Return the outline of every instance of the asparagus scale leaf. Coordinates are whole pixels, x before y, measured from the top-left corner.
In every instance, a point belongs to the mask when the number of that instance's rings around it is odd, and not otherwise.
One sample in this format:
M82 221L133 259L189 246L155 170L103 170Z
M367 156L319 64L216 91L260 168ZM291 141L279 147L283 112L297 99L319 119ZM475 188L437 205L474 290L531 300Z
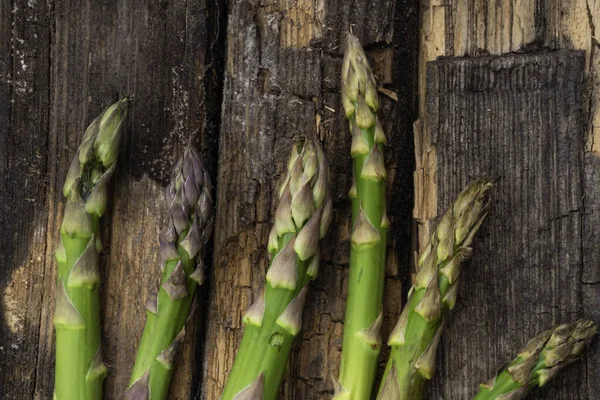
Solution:
M310 281L317 277L319 262L319 240L325 236L332 218L332 203L329 193L329 170L321 145L316 140L308 139L294 145L288 164L287 173L279 194L279 203L275 213L275 220L269 236L268 248L272 261L266 276L266 283L261 294L243 316L244 334L232 369L220 400L271 400L275 399L286 368L288 357L296 336L301 330L303 309Z
M492 379L480 385L479 391L473 400L519 400L525 398L530 389L537 386L543 386L551 379L566 365L574 361L581 355L585 348L596 334L598 330L597 324L590 320L582 319L571 323L559 325L533 338L521 351L516 358L498 372Z
M334 382L336 389L334 400L346 399L361 400L370 398L374 381L381 344L380 330L382 319L382 304L384 288L387 235L391 225L386 214L385 183L387 176L382 149L387 140L376 114L379 106L376 84L365 54L357 38L349 33L342 69L342 100L352 136L351 154L354 168L354 182L349 194L352 204L352 214L353 230L344 324L342 355L339 381Z
M56 363L54 399L59 400L89 400L102 398L102 383L107 371L102 359L100 315L100 292L99 253L102 247L99 231L99 222L107 207L108 184L115 167L125 119L129 109L129 99L125 98L109 107L89 125L70 167L63 188L63 193L67 200L60 232L61 240L55 254L58 266L56 293L56 305L53 321L56 331Z
M157 295L150 295L146 305L146 323L138 350L126 398L130 400L159 400L166 399L174 367L174 363L177 350L184 338L186 322L197 285L201 285L204 280L204 266L202 258L206 244L211 235L213 223L213 206L210 179L200 155L189 146L174 168L166 193L168 212L167 224L160 237L160 259L162 271L162 277Z
M409 293L409 299L402 312L398 322L389 339L388 343L392 348L379 391L377 399L417 400L422 398L425 382L431 379L434 373L436 352L442 333L446 313L455 307L458 289L458 280L463 262L471 256L472 250L470 246L485 217L488 204L488 192L492 185L486 179L478 179L469 184L458 196L442 218L420 256L415 283Z

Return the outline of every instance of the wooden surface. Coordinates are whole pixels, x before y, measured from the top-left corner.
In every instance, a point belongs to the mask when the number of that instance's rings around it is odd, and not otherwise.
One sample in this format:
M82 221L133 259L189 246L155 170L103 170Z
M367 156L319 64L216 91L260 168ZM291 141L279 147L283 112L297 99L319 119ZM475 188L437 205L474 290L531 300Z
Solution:
M318 128L331 166L334 214L330 232L322 247L322 264L318 279L313 283L307 299L302 332L292 354L281 397L287 399L329 399L333 392L331 376L338 376L341 349L346 279L349 259L350 205L347 195L351 185L350 139L339 93L340 71L346 31L351 28L365 46L374 63L379 85L399 93L398 103L382 96L382 122L392 144L387 149L387 165L390 170L389 192L394 194L389 210L393 231L389 254L383 335L387 335L399 314L401 299L401 277L405 277L409 250L409 219L411 207L412 139L410 133L415 107L417 7L410 1L281 1L261 3L241 0L230 3L223 109L220 143L218 202L214 253L205 359L204 399L217 399L228 376L242 332L241 316L253 301L263 283L268 261L266 245L276 199L273 195L278 186L293 138L314 134Z
M104 316L104 352L110 373L104 385L107 399L120 399L127 383L144 321L143 305L150 290L155 290L159 271L156 261L157 233L164 210L163 191L175 154L190 138L205 151L214 177L216 173L216 160L221 78L219 74L224 36L219 39L215 33L224 28L225 10L216 8L213 1L184 1L88 2L84 4L66 0L36 1L0 1L0 243L0 397L4 399L51 399L53 389L54 337L51 319L54 308L55 264L53 255L64 205L61 189L68 167L87 125L105 107L125 94L133 95L134 101L113 186L114 194L104 222L102 263ZM183 351L183 362L177 372L172 399L189 399L195 385L193 363L199 351L192 331Z
M330 377L338 372L349 245L349 139L338 92L344 33L351 28L365 45L381 87L397 92L398 102L382 95L382 119L391 144L386 149L386 165L390 169L389 212L392 222L385 306L384 338L397 319L414 249L424 242L438 214L470 174L486 171L498 180L498 200L477 244L483 266L478 268L476 259L467 267L462 293L469 282L474 288L473 296L460 302L441 349L437 374L429 393L431 399L467 400L479 382L537 330L583 315L600 320L600 192L600 63L596 28L600 14L599 0L420 0L391 0L267 0L135 1L12 0L0 2L0 377L2 399L51 399L54 343L52 319L56 265L53 258L64 202L59 189L86 125L109 103L126 94L134 95L134 107L129 120L110 207L103 225L104 249L102 254L105 356L110 372L105 385L106 399L119 399L126 386L143 323L143 303L157 282L156 237L164 211L163 189L176 152L191 138L208 159L218 201L213 261L207 289L208 303L197 312L198 329L188 334L170 397L217 399L242 334L240 317L262 283L267 264L265 244L274 206L273 196L293 137L319 133L331 164L334 195L334 222L323 248L324 263L307 299L303 332L293 352L281 396L287 399L326 399L332 392ZM540 129L544 122L526 127L536 134L530 142L512 135L495 142L469 131L456 131L457 143L433 133L434 121L427 120L426 63L440 56L471 56L543 49L583 49L581 98L562 97L560 105L580 106L583 119L552 132ZM571 368L555 385L537 394L538 399L595 399L600 397L599 344L595 344L594 356ZM493 165L481 154L472 161L463 150L453 157L457 144L472 148L477 139L508 153ZM571 144L546 166L534 144L563 137ZM548 113L550 105L526 102L522 113ZM515 118L494 124L495 132L517 132ZM507 179L521 170L521 182L534 181L533 192ZM520 241L495 236L516 229ZM526 82L549 77L542 72L524 77ZM568 110L559 107L555 116L565 122ZM496 110L511 112L503 96ZM542 200L549 207L525 214ZM544 182L535 180L533 170L543 173ZM413 233L409 228L414 192ZM445 169L460 164L462 173ZM435 90L438 99L450 95ZM416 118L413 145L412 123Z
M489 215L474 245L474 255L463 275L458 305L449 322L438 361L438 372L431 388L429 399L468 399L477 391L477 383L487 380L533 336L559 322L566 322L585 315L586 300L582 296L583 290L584 256L582 227L586 194L581 177L584 173L583 94L584 52L561 52L442 60L429 64L427 82L428 127L433 145L437 147L438 216L446 209L454 197L469 180L484 175L495 183ZM594 399L600 396L594 382L588 381L586 362L580 362L570 368L540 391L532 393L531 399Z
M583 88L581 103L583 118L578 136L581 146L577 171L568 170L572 180L560 180L552 199L576 195L569 190L579 190L581 197L570 216L560 218L555 209L547 209L543 215L534 205L538 198L510 199L511 204L535 209L538 217L549 215L565 224L576 224L560 232L552 231L550 242L535 239L536 257L519 260L519 265L545 271L539 279L521 282L515 278L532 277L530 269L517 273L514 265L508 269L515 279L505 289L481 284L482 278L501 286L504 273L482 276L476 264L472 262L463 289L469 282L478 283L478 294L465 301L469 304L482 304L497 317L479 320L457 309L458 319L445 340L438 366L447 372L438 374L431 391L432 398L458 398L474 391L478 381L492 372L491 360L501 364L511 356L514 347L523 344L526 332L532 333L583 315L600 321L600 268L599 237L600 139L600 62L596 27L600 18L600 2L596 0L551 0L545 1L423 0L421 10L419 72L419 120L415 125L415 201L414 216L417 245L423 245L441 208L442 193L450 188L442 178L448 176L449 171L442 171L445 161L439 160L440 146L436 144L427 112L427 62L442 56L459 57L553 49L578 49L584 51L583 70ZM577 383L556 393L551 389L539 393L537 399L600 399L600 346L597 341L586 360L571 370L570 375ZM462 340L467 328L499 336L495 338L472 337L473 343L459 349L447 344L452 340ZM491 260L505 260L500 251L514 252L525 247L519 243L503 242L508 246L488 254ZM545 265L536 264L540 253L564 248ZM462 152L460 163L481 167L484 161L481 157L471 160ZM485 142L491 146L515 145L515 135L506 138L504 142ZM523 166L514 153L496 168L506 168L507 162ZM527 294L515 290L539 281ZM456 139L467 145L467 137L473 132L464 132ZM464 382L440 382L448 374ZM543 170L561 174L553 169L559 158ZM517 300L526 300L521 309L512 309ZM468 352L473 359L463 363L463 352ZM503 231L511 228L505 221L497 226ZM548 224L552 221L539 221L532 225ZM501 129L506 129L507 121L502 121ZM515 187L516 193L523 192L523 188ZM531 321L528 313L533 311L535 315ZM505 310L508 314L500 315L498 310ZM540 105L526 103L527 108ZM501 186L500 195L508 189ZM528 81L538 77L529 75ZM543 193L538 186L535 193ZM578 378L573 377L578 373L584 374ZM518 333L511 331L523 327Z
M206 154L213 178L217 177L217 157L220 161L214 271L210 272L210 314L208 329L203 329L205 305L197 310L198 330L189 330L171 393L173 399L200 398L200 381L205 380L205 398L216 399L241 336L239 317L265 276L266 256L264 245L274 206L272 195L293 137L320 132L332 165L335 201L335 227L327 240L321 275L313 286L303 334L291 360L289 376L282 390L285 398L329 398L330 374L337 374L341 343L344 279L348 262L349 204L346 195L350 185L349 137L339 98L339 74L344 34L351 27L366 45L381 86L398 93L398 101L382 98L383 123L391 140L387 158L391 178L389 188L395 195L389 208L396 236L391 240L385 333L398 315L401 299L401 278L406 277L412 197L413 143L410 129L416 110L417 5L411 0L379 1L374 9L368 1L230 2L198 1L89 2L84 5L68 0L18 1L0 3L0 208L0 386L3 399L52 398L54 337L51 321L54 305L55 263L53 256L65 202L59 192L69 164L88 123L108 104L126 94L134 97L108 213L103 222L104 249L102 255L105 357L110 372L105 384L105 399L123 398L144 321L143 306L149 292L155 290L159 272L156 265L157 233L164 214L163 189L176 152L190 139ZM223 118L220 131L223 70L227 71ZM224 31L229 20L227 49ZM204 346L206 350L204 365L201 361Z

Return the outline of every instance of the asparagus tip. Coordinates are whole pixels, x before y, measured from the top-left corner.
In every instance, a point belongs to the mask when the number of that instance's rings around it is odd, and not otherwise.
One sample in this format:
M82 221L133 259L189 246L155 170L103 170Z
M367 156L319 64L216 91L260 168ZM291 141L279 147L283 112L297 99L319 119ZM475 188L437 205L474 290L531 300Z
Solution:
M576 360L597 333L598 329L597 324L590 320L581 319L570 323L559 325L536 336L520 351L516 359L512 361L506 369L510 380L522 387L502 395L505 397L495 397L512 400L521 399L531 386L543 386L565 366ZM480 391L493 392L497 387L502 388L506 383L506 378L501 369L494 377L485 383L480 385Z
M120 144L121 135L123 128L123 124L130 108L131 102L129 97L125 97L107 108L98 118L99 122L94 143L94 148L99 159L106 168L113 165L116 161Z

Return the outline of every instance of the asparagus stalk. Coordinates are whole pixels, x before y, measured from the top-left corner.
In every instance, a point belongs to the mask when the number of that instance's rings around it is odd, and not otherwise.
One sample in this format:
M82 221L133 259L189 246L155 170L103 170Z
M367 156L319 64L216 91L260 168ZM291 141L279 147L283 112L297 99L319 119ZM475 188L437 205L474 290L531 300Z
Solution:
M352 136L351 154L354 164L354 182L349 194L352 204L352 219L353 225L351 254L345 314L342 356L339 382L335 382L336 388L334 399L369 399L372 391L381 343L380 330L382 319L382 305L384 286L387 235L390 225L386 212L385 187L386 174L383 152L386 137L376 114L379 104L375 81L365 54L357 38L349 33L342 71L342 100Z
M201 158L192 148L188 147L174 168L171 181L167 187L166 196L169 208L167 225L160 237L160 255L162 276L157 296L150 296L146 306L146 323L138 350L126 398L132 400L159 400L166 399L174 367L174 360L178 347L184 338L185 326L196 287L204 282L203 251L212 231L213 221L213 209L210 180Z
M62 192L67 200L60 232L61 240L55 254L58 266L56 293L56 306L53 321L56 331L56 362L54 399L59 400L86 400L102 398L102 383L107 371L102 359L101 342L100 301L99 289L100 283L99 256L102 246L99 234L99 222L107 207L108 184L115 167L125 119L129 108L129 100L125 98L109 107L89 125L70 167Z
M422 398L425 382L431 379L434 373L436 351L443 329L443 322L447 311L453 309L456 302L461 264L470 257L472 252L470 246L475 235L485 218L488 202L487 194L492 185L488 180L479 179L471 183L457 198L442 218L431 237L429 242L420 256L415 282L409 293L409 299L388 342L392 349L379 390L378 399L418 400Z
M489 381L480 385L480 389L473 400L517 400L525 398L531 388L544 385L551 379L566 365L576 360L582 353L587 345L597 333L598 327L593 321L583 319L567 324L559 325L543 333L532 339L513 361L503 368Z
M284 373L291 348L295 338L301 330L303 308L307 293L309 281L316 278L319 264L319 240L325 236L332 217L332 204L329 192L329 175L327 162L320 145L316 140L307 140L294 146L288 164L288 170L279 194L279 204L275 214L275 221L269 236L268 248L271 258L271 264L266 277L266 283L261 295L243 316L245 331L235 361L220 400L253 400L258 399L271 400L275 398Z

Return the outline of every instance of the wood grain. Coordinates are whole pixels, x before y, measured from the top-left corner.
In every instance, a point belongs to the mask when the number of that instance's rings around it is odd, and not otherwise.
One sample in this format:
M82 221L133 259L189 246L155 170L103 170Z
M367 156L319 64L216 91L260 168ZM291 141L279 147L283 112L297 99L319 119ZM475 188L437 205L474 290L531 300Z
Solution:
M567 322L583 315L582 295L583 249L582 244L583 190L583 92L584 52L557 52L442 60L429 64L427 97L429 130L437 150L438 216L450 204L453 198L469 180L482 175L492 179L495 185L490 213L474 247L474 256L462 279L461 299L442 340L443 349L438 360L438 373L434 380L429 399L468 399L475 393L478 383L486 380L533 336L559 322ZM587 392L585 363L578 363L531 397L535 399L573 399L596 398L599 392Z
M155 290L159 270L156 264L157 232L165 210L162 194L175 154L190 140L204 150L214 179L216 172L217 137L220 108L222 50L224 42L225 12L222 2L151 1L89 2L84 5L69 0L43 1L4 1L0 6L0 163L2 170L0 201L2 208L0 244L0 318L0 388L5 399L52 398L54 340L51 320L54 307L55 264L53 255L64 203L60 190L69 164L87 125L102 109L121 96L130 95L134 99L113 188L113 200L103 225L104 249L102 255L105 359L110 371L105 386L105 399L120 399L126 387L144 321L143 304L149 291ZM182 362L173 385L172 399L189 399L200 383L194 365L200 348L193 328L182 351Z
M599 264L596 250L600 233L596 228L599 218L596 203L600 193L598 183L600 119L600 69L597 26L600 15L600 3L596 0L545 0L527 1L497 0L492 2L483 0L421 0L419 79L419 119L415 124L415 204L413 216L416 224L416 247L424 244L438 213L440 164L437 155L440 149L434 142L427 113L426 80L426 64L438 57L458 57L533 51L543 49L571 49L584 51L584 87L582 95L583 119L580 134L584 145L581 170L578 178L582 193L580 230L583 248L571 250L581 255L583 261L579 274L573 277L574 282L580 282L578 292L567 292L558 287L560 296L550 296L546 289L536 288L536 299L541 304L555 304L563 297L579 297L578 313L571 317L583 314L598 321L600 305ZM587 379L573 390L585 399L597 398L600 391L600 365L597 360L600 353L600 345L596 342L586 361ZM555 313L546 321L544 329L553 323L563 322L566 316L560 317ZM491 329L499 329L500 324L507 325L504 320L487 322ZM508 349L504 343L496 342L492 348L494 352ZM454 368L454 362L448 360L444 368ZM554 398L554 394L547 390L545 398ZM569 398L563 393L556 398ZM560 190L568 190L563 186Z
M318 127L332 162L336 202L336 226L329 238L322 276L315 284L305 319L305 332L293 356L288 379L282 391L286 398L328 397L330 373L336 374L340 351L345 268L348 261L349 204L345 194L349 187L349 142L338 93L343 39L350 26L367 46L382 87L397 92L399 100L383 99L384 124L392 142L387 162L390 172L390 191L399 194L389 202L395 234L390 247L386 330L399 311L402 269L407 263L413 160L410 127L414 118L418 8L414 0L378 1L375 8L367 1L232 2L227 11L224 1L96 2L16 0L0 4L0 146L1 184L0 287L0 383L3 398L51 398L53 384L54 342L52 324L55 272L53 253L64 204L60 190L66 171L87 124L108 104L127 93L134 98L108 213L104 221L102 262L104 313L104 350L110 372L105 385L105 399L122 398L144 321L142 310L146 295L157 286L156 234L164 213L163 190L175 153L190 139L204 151L214 179L220 160L215 268L211 281L210 326L206 333L206 389L216 399L239 339L239 316L265 275L264 241L274 205L271 196L293 137L313 134ZM174 399L199 398L200 362L205 332L200 321L197 332L191 329L170 395ZM228 70L221 130L222 67ZM228 20L228 52L224 54L225 30ZM203 320L202 301L195 318Z
M385 130L391 138L387 161L390 172L390 214L394 225L389 255L385 311L384 336L398 316L401 300L401 281L408 259L411 198L412 144L410 129L414 116L415 98L417 6L413 1L339 1L259 2L238 0L230 2L223 112L220 141L218 204L215 238L215 252L211 285L205 364L204 399L218 399L233 362L243 330L241 317L262 286L267 266L266 245L276 199L272 196L278 186L293 138L320 133L331 168L335 218L323 248L320 275L311 288L304 314L303 330L292 354L286 379L281 390L281 399L327 399L333 393L330 375L337 376L341 349L347 267L349 260L350 204L346 194L351 184L349 147L350 141L339 95L341 60L346 33L350 27L366 47L381 85L398 93L399 102L383 97L381 114Z
M46 269L45 265L48 230L54 219L50 209L54 206L48 193L53 181L47 177L51 172L51 158L47 150L52 140L49 134L49 92L50 42L48 9L44 4L34 8L27 7L27 2L1 2L0 7L0 133L0 163L2 172L0 180L0 384L5 398L33 398L36 384L39 333L42 325L41 318L47 303L44 289Z
M444 175L448 188L439 183L451 144L440 150L426 115L426 62L441 56L471 56L546 49L579 49L584 50L581 137L582 154L565 173L551 168L543 173L556 174L550 218L532 224L545 224L534 244L537 260L568 265L559 271L536 264L516 274L522 281L488 291L487 276L476 275L493 267L471 271L467 278L478 282L473 301L483 300L490 314L478 329L500 337L479 339L477 351L461 337L453 348L448 342L475 324L458 310L440 360L442 369L430 392L432 398L464 399L493 362L481 364L482 352L501 363L534 330L581 314L600 320L600 263L598 254L600 181L600 67L597 32L600 4L599 0L421 0L392 0L304 0L300 1L266 0L198 1L92 1L82 4L69 0L13 0L0 3L0 304L0 387L5 398L50 398L53 384L53 329L51 324L55 273L53 254L64 203L59 188L86 125L104 107L124 94L134 95L134 106L114 183L114 196L104 225L103 278L105 345L110 371L105 387L107 399L119 398L126 384L143 322L142 307L146 294L156 286L156 232L164 211L162 192L174 154L190 137L206 154L213 178L218 177L214 264L210 279L208 327L189 335L171 395L174 399L200 398L199 383L204 380L202 398L217 399L241 337L240 317L262 283L267 264L264 245L275 203L272 195L293 137L319 132L332 165L335 206L334 224L324 247L324 265L307 301L303 334L294 351L282 393L283 399L328 399L332 388L328 376L337 374L340 353L346 269L348 261L349 205L345 195L349 187L349 140L339 98L339 73L344 34L350 27L365 45L381 86L398 93L398 103L384 96L381 114L392 144L386 149L393 234L390 244L384 336L397 318L408 269L411 239L415 249L424 242L436 217L465 176ZM547 398L597 398L600 391L600 348L597 344L585 367L573 367L561 382L571 379L570 391L540 392ZM513 148L496 167L506 173L524 159L522 148ZM526 309L515 308L518 291L538 279L551 282L531 290ZM511 186L524 199L510 198L506 205L528 204L534 194ZM466 368L455 350L474 355ZM414 178L414 232L411 237L409 216L413 201ZM527 112L548 110L539 104L526 103ZM415 124L414 143L409 129L416 116L417 100L420 120ZM499 277L514 272L514 264L505 264ZM441 384L443 374L450 374L454 379ZM525 309L534 313L531 320L524 320ZM547 250L560 249L548 260ZM498 297L507 299L497 310ZM496 129L509 129L506 120Z

